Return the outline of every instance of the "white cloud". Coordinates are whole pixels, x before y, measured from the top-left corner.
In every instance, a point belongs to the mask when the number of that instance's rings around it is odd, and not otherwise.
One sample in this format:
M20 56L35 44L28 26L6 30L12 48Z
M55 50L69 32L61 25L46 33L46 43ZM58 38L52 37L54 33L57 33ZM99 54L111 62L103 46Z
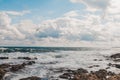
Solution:
M87 9L87 10L94 11L98 10L98 9L102 10L106 10L107 8L110 4L109 5L110 0L70 0L71 2L76 3L82 3L86 5Z
M20 45L24 44L25 45L32 45L55 46L73 46L98 45L108 45L110 42L111 41L116 43L117 46L120 41L120 27L119 29L120 23L119 24L120 19L120 15L115 13L116 14L110 14L112 13L106 14L104 18L100 17L102 16L94 13L80 14L79 15L78 11L71 11L67 13L66 13L61 17L60 17L53 19L46 20L41 23L37 24L35 24L30 20L23 20L18 23L14 24L10 24L12 23L12 18L8 15L17 15L21 16L21 15L8 12L0 12L0 44L3 45L7 44L9 45L13 44Z
M71 11L63 15L66 17L75 17L79 16L78 12L76 11Z
M22 12L14 11L3 11L4 13L16 16L22 16L31 12L27 10L25 11L20 11Z

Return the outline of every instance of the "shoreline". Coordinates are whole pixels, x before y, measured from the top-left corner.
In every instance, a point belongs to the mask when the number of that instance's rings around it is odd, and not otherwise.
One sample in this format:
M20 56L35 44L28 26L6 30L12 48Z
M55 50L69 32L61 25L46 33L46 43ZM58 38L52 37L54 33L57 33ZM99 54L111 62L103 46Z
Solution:
M34 76L30 76L26 78L22 77L24 78L18 80L40 80L44 79L48 80L59 80L63 79L68 80L85 80L83 79L88 80L120 80L120 73L116 74L117 73L107 70L111 67L114 67L118 69L120 69L120 63L119 65L120 59L120 53L115 53L117 54L114 54L108 57L106 57L107 60L111 60L117 64L111 63L109 63L107 68L105 69L100 69L96 71L88 71L87 69L81 68L74 70L67 68L56 68L56 69L54 68L50 70L55 73L59 73L61 74L57 76L57 79L55 77L51 76L50 75L50 79L45 77L45 79L44 77ZM6 63L0 64L0 80L7 80L5 76L8 72L16 73L17 72L25 68L27 67L25 66L30 66L35 64L37 59L36 57L17 57L16 60L24 60L24 62L18 64L14 64ZM9 57L0 57L0 60L9 60ZM88 68L92 68L94 69L95 67L99 67L99 65L93 65ZM94 59L94 61L104 61L101 59L102 60L98 59ZM46 63L47 64L55 64L57 63L52 63L52 62L50 63ZM42 64L46 64L44 63L42 63Z

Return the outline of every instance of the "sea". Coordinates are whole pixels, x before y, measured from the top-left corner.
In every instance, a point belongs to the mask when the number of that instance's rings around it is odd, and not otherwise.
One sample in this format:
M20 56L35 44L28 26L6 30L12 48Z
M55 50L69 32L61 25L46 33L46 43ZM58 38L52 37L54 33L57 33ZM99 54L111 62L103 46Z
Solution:
M27 66L23 69L14 73L12 72L8 72L5 76L5 80L19 80L19 79L28 77L33 76L37 76L43 78L45 79L43 80L52 80L51 78L62 80L63 79L59 79L59 75L64 73L59 72L55 72L55 70L64 69L71 69L75 70L79 68L83 68L88 70L89 71L95 71L101 69L105 69L107 68L109 63L115 63L111 60L108 60L107 57L111 55L119 52L120 50L120 48L113 48L89 47L7 47L1 46L0 49L0 57L9 57L9 59L1 60L0 59L0 64L6 63L13 64L19 64L24 62L27 60L22 59L18 59L18 57L24 57L37 58L35 61L36 63L32 65ZM117 68L113 67L107 70L112 71L119 73L119 71ZM99 67L95 67L91 68L89 67L94 65L99 65Z

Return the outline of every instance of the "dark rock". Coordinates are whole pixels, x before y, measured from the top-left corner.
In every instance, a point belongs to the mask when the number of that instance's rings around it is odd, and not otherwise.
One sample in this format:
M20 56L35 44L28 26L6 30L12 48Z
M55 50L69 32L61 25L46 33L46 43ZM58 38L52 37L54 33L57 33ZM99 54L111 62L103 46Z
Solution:
M0 59L9 59L9 57L0 57Z
M104 61L101 59L94 59L94 61Z
M105 80L107 75L107 71L104 69L100 69L100 70L95 72L95 75L101 80Z
M65 73L61 75L60 74L59 78L66 79L70 79L71 78L71 74L69 73Z
M116 74L115 73L110 71L108 71L107 74L108 76L112 76Z
M106 67L106 69L110 69L110 67Z
M38 59L36 57L32 58L28 57L19 57L16 59L22 59L29 60Z
M24 62L23 64L12 65L10 69L10 71L14 72L24 68L25 66Z
M120 58L120 53L116 53L118 54L114 54L109 57L113 58Z
M35 64L35 61L29 61L24 64L29 65Z
M87 73L89 72L85 69L81 68L77 70L76 69L75 74L80 74Z
M101 66L98 65L92 65L94 66L90 66L87 68L99 67Z
M107 80L120 80L120 73L119 75L115 75L108 78Z
M115 64L115 67L120 69L120 65L119 64Z
M9 68L11 65L7 63L3 64L0 64L0 68Z
M97 59L94 59L94 61L97 61Z
M101 80L94 74L83 74L79 75L75 75L73 79L71 80Z
M33 76L31 77L19 79L20 80L43 80L39 77Z
M5 74L6 74L6 70L5 70L1 68L0 69L0 80L2 80Z
M120 59L115 59L112 61L119 62L120 62Z

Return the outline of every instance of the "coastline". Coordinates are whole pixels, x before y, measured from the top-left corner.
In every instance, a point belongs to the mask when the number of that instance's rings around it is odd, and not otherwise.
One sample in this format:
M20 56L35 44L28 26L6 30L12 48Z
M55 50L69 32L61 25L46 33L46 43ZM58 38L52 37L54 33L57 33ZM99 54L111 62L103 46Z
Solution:
M92 51L84 51L76 52L75 54L75 51L71 52L72 51L64 51L62 52L50 52L42 54L24 53L24 54L19 52L17 53L5 53L0 55L0 68L1 80L2 80L3 77L3 80L29 80L27 79L34 80L85 80L119 80L119 76L120 72L119 71L120 67L119 63L120 63L119 57L120 59L120 53L116 53L107 55L96 54L101 51L93 51L93 53L90 52ZM47 71L49 72L46 72L45 76L40 76L39 73L37 73L37 70L41 70L39 71L41 74L42 70L44 71L42 72ZM22 75L20 76L15 76L16 73ZM13 79L10 77L19 77ZM75 60L78 63L76 64L74 63ZM86 61L89 65L85 65ZM113 79L113 77L116 77L116 79ZM15 56L13 58L13 55L17 55ZM41 67L42 67L42 69L38 69ZM99 78L98 76L103 76ZM76 65L76 68L71 68L74 67L75 67ZM36 70L35 73L34 72L34 70ZM67 62L63 63L65 61ZM36 75L33 75L34 73ZM102 54L104 54L103 52ZM31 73L32 71L33 73ZM47 59L44 59L45 58ZM66 60L63 60L64 59ZM67 61L68 60L68 63ZM41 62L38 62L39 61ZM81 63L82 62L84 63ZM69 63L71 64L68 64ZM45 66L42 66L43 65ZM117 71L119 72L116 72ZM100 79L101 78L103 79Z

